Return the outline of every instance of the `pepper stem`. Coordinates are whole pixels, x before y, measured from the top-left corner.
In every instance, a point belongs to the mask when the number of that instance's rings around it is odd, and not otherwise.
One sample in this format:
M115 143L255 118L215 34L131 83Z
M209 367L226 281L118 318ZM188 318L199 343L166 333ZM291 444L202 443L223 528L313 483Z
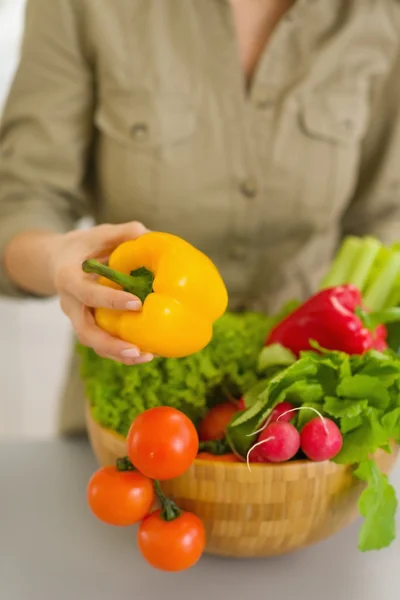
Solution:
M164 493L158 480L154 480L154 489L158 499L161 505L161 515L162 519L168 522L172 521L178 518L182 513L182 512L172 499L168 498Z
M134 294L136 296L143 302L147 296L151 293L154 279L153 273L144 267L138 269L133 271L128 275L115 270L93 259L88 259L82 263L82 268L85 273L93 273L110 280L119 285L127 292Z
M214 440L212 441L204 441L199 443L199 452L207 452L217 456L226 454L231 451L228 445L225 440Z
M369 313L359 307L356 309L356 313L362 321L365 327L371 331L374 332L377 326L387 324L400 322L400 307L395 307L385 310Z

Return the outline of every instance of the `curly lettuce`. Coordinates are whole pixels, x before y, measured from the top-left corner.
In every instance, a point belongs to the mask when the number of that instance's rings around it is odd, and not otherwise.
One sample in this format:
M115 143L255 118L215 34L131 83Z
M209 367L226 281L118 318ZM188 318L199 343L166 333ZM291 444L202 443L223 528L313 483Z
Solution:
M162 405L172 406L182 411L196 423L205 413L208 406L229 396L238 397L257 382L259 376L257 370L258 357L266 336L276 320L257 313L227 313L215 323L213 340L203 351L182 359L156 359L151 363L135 366L128 366L100 357L92 350L82 346L77 347L81 358L81 375L85 385L86 395L91 405L93 418L101 425L123 435L127 434L130 424L138 414L151 407Z

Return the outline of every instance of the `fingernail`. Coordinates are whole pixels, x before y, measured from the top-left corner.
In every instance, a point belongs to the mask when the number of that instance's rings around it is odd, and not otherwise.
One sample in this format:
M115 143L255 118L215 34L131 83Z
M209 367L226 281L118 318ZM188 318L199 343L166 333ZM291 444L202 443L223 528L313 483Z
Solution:
M135 361L135 364L142 364L150 362L154 359L153 355L148 353L143 353L145 354L141 354L139 358Z
M137 311L141 310L142 306L141 302L137 300L132 300L134 301L128 301L126 305L126 309L129 310L133 311Z
M129 348L122 351L121 354L124 358L138 358L140 355L140 351L136 348Z

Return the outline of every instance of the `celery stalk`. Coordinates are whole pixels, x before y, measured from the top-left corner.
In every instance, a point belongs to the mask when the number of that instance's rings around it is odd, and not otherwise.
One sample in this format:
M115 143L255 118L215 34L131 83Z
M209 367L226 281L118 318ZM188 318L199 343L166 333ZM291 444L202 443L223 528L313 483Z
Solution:
M398 280L397 280L392 288L390 295L388 297L384 307L382 308L386 310L390 308L395 307L400 305L400 279Z
M368 280L371 270L382 246L381 242L374 238L370 237L364 238L362 246L361 246L350 271L348 275L348 283L352 283L354 285L363 293L365 285Z
M371 283L364 295L364 302L370 311L379 311L389 307L388 302L392 294L395 287L398 283L400 276L400 252L394 252L389 254L389 255L385 262L381 267L378 275Z
M379 242L370 238L359 238L351 236L345 239L342 244L337 253L330 270L323 280L321 285L321 289L332 287L348 283L353 283L352 278L356 278L364 284L381 245Z

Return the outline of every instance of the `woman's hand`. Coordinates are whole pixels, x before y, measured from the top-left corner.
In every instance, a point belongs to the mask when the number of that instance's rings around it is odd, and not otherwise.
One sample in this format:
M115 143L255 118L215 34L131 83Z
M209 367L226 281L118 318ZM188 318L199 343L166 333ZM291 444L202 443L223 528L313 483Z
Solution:
M120 310L141 311L141 301L130 293L99 285L93 277L82 272L82 262L89 258L106 259L115 247L124 241L134 239L148 231L141 223L132 222L120 225L100 225L87 230L79 230L62 235L52 236L48 241L50 274L63 311L71 321L78 339L83 345L93 348L98 355L129 365L149 362L154 356L147 354L141 354L139 349L106 333L96 325L91 308L103 307Z

